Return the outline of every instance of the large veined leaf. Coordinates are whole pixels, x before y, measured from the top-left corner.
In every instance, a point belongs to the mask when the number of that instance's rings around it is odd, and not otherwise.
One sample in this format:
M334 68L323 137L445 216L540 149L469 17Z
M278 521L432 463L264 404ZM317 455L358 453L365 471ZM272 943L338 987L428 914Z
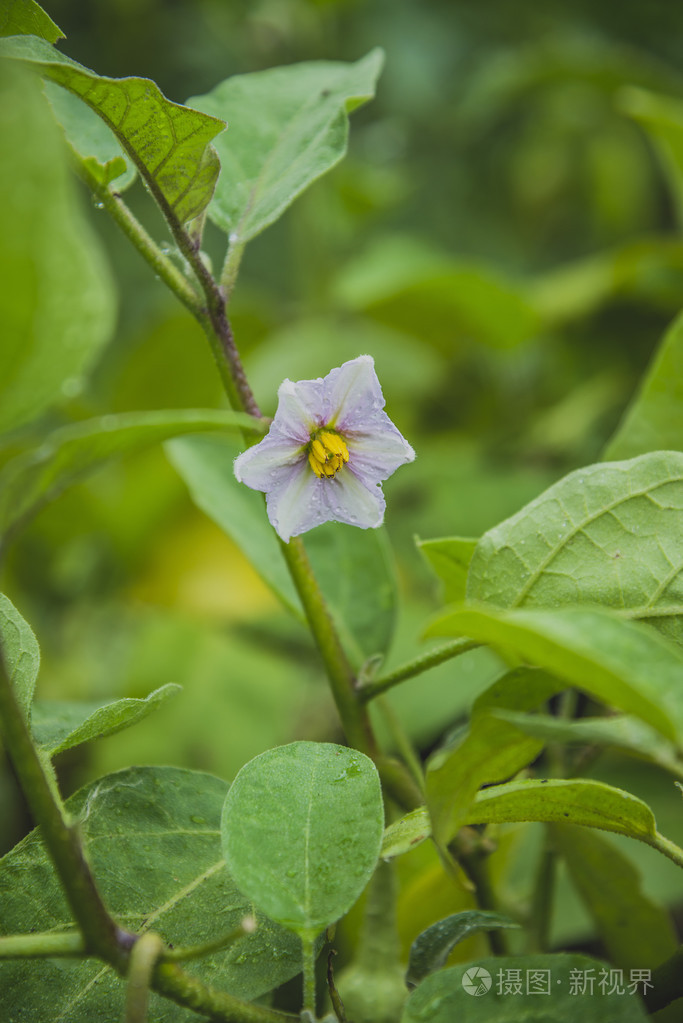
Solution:
M0 70L0 150L3 154L0 163L0 280L0 432L19 426L43 412L50 405L76 393L89 366L109 338L114 322L114 293L104 255L80 209L66 162L63 144L38 82L24 69L4 61ZM52 50L47 42L40 45Z
M35 635L28 624L5 595L0 593L0 645L5 666L17 700L27 721L31 721L31 710L34 692L40 664L40 651Z
M348 113L372 97L383 60L381 50L375 50L354 64L325 61L308 62L229 78L205 95L192 98L187 102L198 109L229 122L229 133L215 144L221 161L221 175L208 211L209 217L231 236L231 244L245 243L278 218L302 191L339 161L346 151L348 135Z
M123 698L109 703L81 703L61 701L36 701L33 706L32 723L32 732L35 740L43 753L50 757L96 738L114 734L138 722L152 712L163 702L182 688L176 684L170 683L154 691L144 698Z
M669 449L683 451L683 315L679 315L668 329L637 392L616 432L607 445L604 455L607 460L628 458L650 451Z
M683 643L683 452L671 451L646 454L628 461L594 465L575 471L558 482L512 517L482 536L472 558L467 590L467 599L504 607L560 607L567 604L594 603L627 611L629 616L646 620Z
M642 892L640 874L630 861L612 842L593 831L557 823L550 826L553 845L563 856L573 884L593 919L612 961L621 968L653 968L673 955L677 946L675 931L668 913Z
M0 0L0 36L10 36L23 34L34 35L53 43L64 37L64 34L41 7L33 0Z
M308 535L304 541L313 567L349 656L358 668L369 656L386 652L393 634L397 603L395 575L383 529L360 530L353 527L332 523L322 525ZM187 437L169 442L166 446L171 462L188 485L195 503L239 545L256 570L286 606L300 617L303 612L274 531L267 518L262 494L237 483L231 465L240 448L224 437Z
M225 867L220 845L219 819L227 788L224 781L203 773L171 768L134 768L104 777L67 800L67 809L79 823L86 851L99 887L110 910L123 926L140 933L152 929L176 947L202 944L230 933L254 907L240 894ZM120 1023L126 983L96 960L25 960L0 962L0 987L6 1019L49 1020L53 1023ZM256 998L301 970L299 940L261 916L257 930L229 948L186 964L188 971L220 989L246 999ZM62 891L36 831L0 861L0 933L69 929L71 919ZM196 1015L153 995L149 1018L152 1023L190 1023Z
M265 425L247 414L206 409L184 410L133 412L109 415L55 431L45 443L22 454L7 464L0 474L0 534L5 537L16 529L43 506L85 475L112 458L181 434L212 431L243 431L257 434L265 431Z
M117 79L102 77L65 56L41 39L25 36L0 41L0 55L20 60L36 68L44 77L76 94L102 118L134 162L167 219L183 224L200 215L211 199L220 168L215 151L208 143L225 128L224 121L167 100L155 84L147 79L133 77Z
M383 828L383 809L379 777L371 760L357 751L329 743L297 742L264 752L241 768L227 796L222 818L223 847L229 867L241 890L272 918L309 939L348 911L361 894L377 864Z
M649 1017L635 991L643 992L643 982L629 987L629 978L615 985L611 977L609 964L581 955L558 954L508 957L481 960L440 971L429 976L415 989L407 1003L400 1023L505 1023L576 1023L578 1018L584 1023L646 1023Z

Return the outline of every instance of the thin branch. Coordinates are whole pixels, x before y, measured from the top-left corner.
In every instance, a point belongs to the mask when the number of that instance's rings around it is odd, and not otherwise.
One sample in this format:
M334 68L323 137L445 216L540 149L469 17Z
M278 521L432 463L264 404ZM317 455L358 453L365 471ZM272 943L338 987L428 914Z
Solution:
M367 682L358 687L358 694L362 702L367 702L403 681L416 676L431 668L439 665L450 659L465 653L482 645L481 643L465 638L459 638L450 643L432 650L405 664L385 675Z
M83 937L78 931L63 933L37 933L0 936L0 959L9 958L72 957L84 957L88 955Z

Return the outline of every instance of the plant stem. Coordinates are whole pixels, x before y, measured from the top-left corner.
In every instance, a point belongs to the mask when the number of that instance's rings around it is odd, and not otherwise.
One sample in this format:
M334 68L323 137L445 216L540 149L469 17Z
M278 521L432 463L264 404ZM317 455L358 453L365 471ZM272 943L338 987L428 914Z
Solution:
M131 952L128 973L128 981L125 1004L125 1023L146 1023L147 1019L150 984L155 964L163 952L163 943L159 935L153 932L148 932L140 937L135 944Z
M500 911L491 880L489 868L489 856L492 849L487 846L487 840L478 833L468 828L462 828L456 837L449 845L449 851L453 853L467 876L474 885L479 908L496 912ZM493 955L499 956L508 954L507 935L500 929L487 930L487 938Z
M119 969L124 968L128 956L127 939L133 940L133 935L127 935L118 928L104 906L85 858L76 827L70 824L55 796L36 749L33 744L26 721L16 700L6 669L4 658L0 657L0 721L7 750L32 814L41 831L41 836L55 867L73 915L84 938L87 950L94 952Z
M212 941L192 946L169 949L164 950L162 959L167 962L176 961L185 961L202 957L229 947L242 938L256 930L256 922L253 917L246 918L242 925L230 932ZM252 926L246 926L247 921L251 922Z
M683 850L677 844L663 836L659 832L655 832L654 837L644 840L650 845L662 853L683 869Z
M186 972L174 963L161 962L156 965L152 979L152 988L158 993L209 1018L216 1023L278 1023L298 1023L298 1017L283 1013L256 1004L242 1001L224 991L214 989L206 985L196 977Z
M87 955L85 942L81 934L75 931L66 933L38 933L2 936L0 940L0 959L9 958L67 957L83 957Z
M287 543L280 541L281 548L304 609L305 614L315 641L324 662L333 696L347 740L358 749L372 757L375 752L375 745L366 711L358 700L355 685L356 679L333 623L323 595L313 572L304 545L298 537L294 537Z
M652 1014L668 1005L683 996L683 946L679 948L670 958L653 970L651 977L652 988L643 994L643 999L648 1012Z
M456 657L482 645L481 643L465 638L460 638L450 643L430 651L377 679L369 681L358 688L358 694L362 702L367 702L405 680L413 677L452 658Z
M236 241L230 236L229 241L228 248L221 276L220 283L226 297L226 301L229 302L234 286L245 247L244 243Z
M200 296L180 270L162 251L118 194L114 192L107 186L102 185L82 158L72 149L72 158L78 175L92 192L133 244L155 273L198 320L204 313Z
M315 934L301 933L303 968L303 998L302 1011L310 1013L311 1019L316 1020L316 989L315 966Z
M557 863L557 854L551 842L550 837L546 829L545 843L541 852L536 874L531 909L531 918L528 933L527 951L531 953L548 951L550 928L552 917L553 897Z

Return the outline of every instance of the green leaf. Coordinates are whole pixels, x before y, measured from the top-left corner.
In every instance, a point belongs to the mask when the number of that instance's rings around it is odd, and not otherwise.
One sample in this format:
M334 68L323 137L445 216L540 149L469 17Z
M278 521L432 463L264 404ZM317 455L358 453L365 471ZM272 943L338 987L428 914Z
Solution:
M452 949L460 942L475 933L500 928L516 928L520 925L508 917L495 912L476 910L469 910L453 914L435 923L420 934L411 945L408 969L406 975L406 984L410 987L414 987L428 975L444 966Z
M443 584L443 597L445 603L462 601L465 597L468 569L478 541L472 538L453 537L425 540L416 537L416 545Z
M666 640L649 627L622 619L613 612L598 608L565 608L554 611L534 610L501 611L480 607L452 611L437 619L428 630L428 634L442 636L465 635L498 648L513 651L531 664L536 664L609 705L636 716L672 741L683 742L683 690L680 682L683 670L683 657L677 646Z
M478 793L467 820L470 824L519 821L537 821L570 823L610 831L651 843L656 834L655 820L651 809L634 795L601 782L588 779L536 779L511 782L486 788Z
M431 836L431 823L427 807L418 807L390 825L385 829L381 849L381 856L384 861L406 853Z
M20 60L36 68L44 77L69 90L90 106L113 132L138 169L167 220L184 224L201 214L211 199L220 168L218 157L209 142L226 127L223 121L167 100L152 81L141 78L114 79L100 76L67 57L36 37L17 37L0 42L0 55Z
M491 958L450 968L430 975L412 993L406 1005L401 1023L494 1023L570 1023L632 1023L646 1023L649 1018L640 999L628 990L628 976L621 982L621 991L611 990L610 965L582 955L558 954ZM515 990L515 978L522 990ZM533 986L527 994L527 982ZM513 989L506 988L506 981Z
M311 937L347 912L359 897L377 864L383 828L383 808L379 779L372 761L357 751L327 743L297 742L265 752L245 765L238 774L226 798L221 825L226 862L241 891L273 919L300 934Z
M136 167L126 155L113 132L101 118L78 97L48 79L44 84L44 90L56 119L61 126L68 144L83 159L103 186L112 184L115 191L122 192L132 184L137 175Z
M426 779L427 804L429 809L434 836L441 844L448 844L465 822L468 812L477 792L483 785L502 781L514 775L537 757L543 747L543 741L529 736L501 718L485 712L488 700L486 691L475 704L474 713L467 732L460 743L446 753L439 751L429 764ZM518 672L513 672L495 684L495 707L510 706L520 709L527 709L537 705L558 689L544 673L531 673L532 683L519 690L515 683ZM520 669L526 680L527 670Z
M480 539L472 559L467 590L468 600L483 602L499 607L560 607L567 604L594 603L628 611L630 617L644 618L683 644L683 452L651 452L629 461L592 465L569 474L509 519L489 531Z
M133 768L104 777L68 799L66 806L79 828L98 886L109 909L121 925L139 933L152 929L176 947L196 945L215 940L235 929L254 907L240 894L227 871L220 847L219 819L227 788L226 783L210 775L179 768ZM0 987L7 1019L63 1019L75 1023L122 1019L125 981L97 960L0 962ZM261 916L257 930L229 948L187 964L187 970L204 981L243 999L254 999L298 973L302 967L299 940ZM0 861L0 898L3 906L0 933L17 933L49 928L58 931L71 927L71 917L59 883L36 830ZM152 1023L192 1023L196 1015L154 995L149 1018Z
M33 706L32 725L33 735L42 752L51 757L66 750L98 738L113 734L129 727L147 716L169 697L180 691L181 686L170 683L154 691L144 698L124 698L108 703L78 703L62 701L36 701Z
M33 0L0 0L0 37L25 34L37 36L51 43L55 43L66 36L40 6Z
M647 452L664 449L683 450L683 315L679 315L667 331L639 388L638 392L627 409L617 430L605 449L604 456L608 460L631 457Z
M2 227L0 234L0 338L0 431L18 427L43 412L48 406L78 392L83 377L113 330L115 307L113 288L104 255L79 206L58 131L38 83L31 74L8 62L3 62L0 71L0 106L5 113L0 123L0 220Z
M60 495L63 491L110 459L182 434L211 431L243 431L258 434L264 432L265 426L247 414L211 410L177 409L168 411L132 412L104 416L55 431L43 444L20 455L7 464L0 474L0 534L7 535L15 530L47 503Z
M305 543L314 570L351 659L358 668L369 656L386 652L393 633L397 601L395 576L383 530L361 530L331 522L321 526L306 536ZM221 437L176 439L165 446L171 462L188 485L194 502L226 532L247 556L256 570L288 609L303 619L303 612L275 533L267 518L262 494L237 483L231 466L240 448Z
M221 163L221 175L208 211L209 217L231 236L231 244L244 244L276 220L301 192L338 162L346 153L348 134L348 113L372 97L383 60L382 52L376 49L354 64L325 61L309 62L228 78L208 94L191 98L188 103L229 123L229 133L217 141L217 148Z
M501 710L494 713L527 734L549 742L574 743L615 747L648 759L683 779L683 760L673 744L668 742L653 729L634 718L625 715L617 716L584 718L574 721L542 714L527 714L506 710Z
M40 664L40 651L35 635L28 624L5 595L0 593L0 644L5 665L17 700L28 722L31 722L31 711L35 686Z
M640 873L615 845L595 832L560 824L552 824L551 829L553 844L563 856L574 886L595 923L611 960L619 967L626 969L653 968L673 955L677 947L676 935L668 913L649 899L642 890Z

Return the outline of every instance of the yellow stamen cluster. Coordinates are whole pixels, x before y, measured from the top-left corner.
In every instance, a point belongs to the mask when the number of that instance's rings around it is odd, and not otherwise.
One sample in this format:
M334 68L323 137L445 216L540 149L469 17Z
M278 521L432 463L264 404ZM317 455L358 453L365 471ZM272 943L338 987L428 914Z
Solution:
M319 478L333 478L349 459L348 449L342 437L335 433L325 430L321 430L312 436L309 449L308 460L311 467Z

